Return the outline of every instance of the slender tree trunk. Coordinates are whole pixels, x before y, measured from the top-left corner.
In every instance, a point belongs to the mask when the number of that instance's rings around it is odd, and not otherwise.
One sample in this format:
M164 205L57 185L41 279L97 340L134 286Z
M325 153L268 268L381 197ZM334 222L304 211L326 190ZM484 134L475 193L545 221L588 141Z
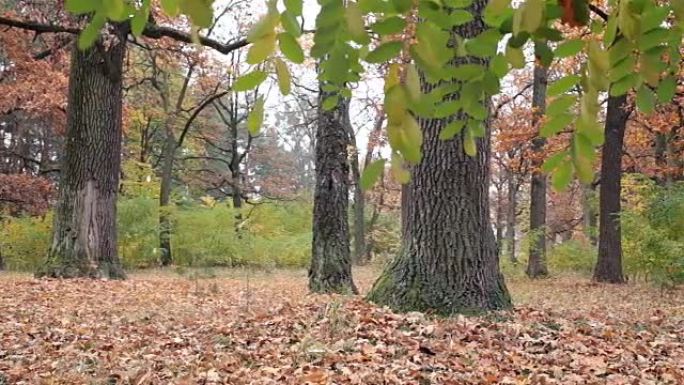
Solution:
M517 264L518 262L516 254L516 231L517 197L517 184L515 181L513 173L509 171L508 173L507 188L507 200L506 223L506 236L505 234L508 258L513 264Z
M486 127L485 138L477 139L477 155L472 157L465 154L462 134L448 141L439 140L439 132L454 119L464 119L464 115L438 119L420 119L423 133L422 161L411 169L411 179L407 187L409 197L407 219L400 253L387 267L375 283L367 299L399 311L432 311L445 315L507 308L512 305L500 270L495 239L491 224L488 194L489 184L490 128ZM453 33L469 39L485 29L481 22L476 21L454 29ZM476 0L470 9L476 16L485 6L486 0ZM430 85L423 84L424 90L429 91ZM474 60L468 57L459 60Z
M503 241L505 226L503 204L503 197L502 188L501 184L497 184L496 189L496 213L495 211L496 223L495 225L496 229L496 237L498 254L501 258L502 253Z
M332 111L324 111L320 106L317 125L315 155L316 181L314 197L312 257L309 273L309 287L312 292L325 293L358 293L357 289L352 279L349 234L348 212L349 176L348 154L349 138L347 130L349 107L348 100L343 100ZM321 91L320 101L324 100L326 94Z
M594 200L596 194L594 184L589 186L583 186L582 191L583 195L582 199L583 219L583 225L585 234L593 246L597 245L596 227L597 223L597 218Z
M99 42L94 47L81 52L74 45L70 69L65 156L61 168L58 203L55 212L52 244L45 264L36 272L36 276L63 277L89 277L126 278L117 253L116 205L120 171L122 124L122 76L127 28L119 24L114 27L117 37L107 48Z
M548 275L546 260L546 196L547 184L546 175L540 170L541 162L537 161L532 172L530 195L530 220L529 231L530 239L528 263L526 274L531 278L543 277ZM534 111L533 124L538 125L541 116L545 113L547 80L547 68L540 64L534 67L533 92L533 104ZM540 135L533 139L532 144L533 152L542 153L546 142Z
M161 254L160 263L163 267L172 264L173 260L171 241L172 227L171 215L169 207L172 187L173 171L176 148L176 141L171 128L167 126L166 140L163 157L159 202L159 246Z
M627 109L627 97L623 95L618 97L609 97L608 102L605 129L605 141L603 147L601 165L599 242L598 257L594 272L594 280L601 282L620 283L624 282L622 267L622 252L620 223L621 199L621 178L622 172L621 165L624 135L627 121L630 113Z
M354 200L353 209L354 215L353 219L354 223L354 238L354 254L353 261L357 264L364 264L369 261L364 259L366 246L365 211L365 198L363 190L360 187L360 168L357 153L355 150L351 160L352 177L354 188Z

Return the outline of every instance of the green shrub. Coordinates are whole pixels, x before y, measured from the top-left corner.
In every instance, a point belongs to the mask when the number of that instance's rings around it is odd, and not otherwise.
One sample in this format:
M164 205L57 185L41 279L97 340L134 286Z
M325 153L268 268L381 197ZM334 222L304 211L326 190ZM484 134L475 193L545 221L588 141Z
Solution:
M684 283L684 183L664 188L658 188L654 187L648 191L650 196L646 204L624 212L621 217L622 221L623 249L625 270L632 277L651 281L661 286L670 286Z
M547 262L550 273L561 272L573 272L588 275L592 273L596 261L597 249L587 241L573 239L550 247L547 253Z
M175 264L183 266L208 267L216 266L301 267L308 265L310 259L312 211L311 202L276 202L247 207L239 211L224 203L215 204L211 206L191 203L170 210L173 225L172 244ZM119 200L118 209L119 254L126 269L157 266L159 261L158 238L158 200L149 196ZM49 246L52 220L50 216L43 218L5 218L0 229L0 247L7 269L32 271L41 263ZM241 214L243 219L238 221L236 214Z
M40 264L43 260L49 248L51 238L52 216L53 215L49 214L44 217L8 217L0 221L0 252L2 254L6 269L20 271L34 271Z

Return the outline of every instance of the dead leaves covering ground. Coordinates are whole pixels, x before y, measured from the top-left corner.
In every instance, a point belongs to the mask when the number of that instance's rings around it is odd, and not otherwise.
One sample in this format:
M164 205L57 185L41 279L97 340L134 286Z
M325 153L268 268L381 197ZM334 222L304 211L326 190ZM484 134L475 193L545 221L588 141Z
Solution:
M232 277L192 280L168 274L135 276L126 282L37 280L14 276L0 277L0 384L461 384L684 384L684 296L682 291L663 295L643 285L599 286L580 279L561 278L532 283L525 281L508 282L518 304L515 311L475 318L429 319L418 313L401 315L369 305L357 297L306 296L305 274L288 272L247 276L232 272ZM368 287L374 273L366 269L359 274L362 287Z

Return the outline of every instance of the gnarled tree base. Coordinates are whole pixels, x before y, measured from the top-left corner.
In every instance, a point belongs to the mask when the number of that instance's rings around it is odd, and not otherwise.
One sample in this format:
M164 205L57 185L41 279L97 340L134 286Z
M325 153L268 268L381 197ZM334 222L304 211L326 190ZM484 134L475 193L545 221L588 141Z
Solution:
M502 276L487 278L477 275L454 274L450 269L429 272L418 263L419 255L402 252L385 270L376 282L367 297L369 301L381 306L387 306L396 311L403 312L414 311L429 312L444 316L459 314L475 315L486 311L507 309L511 307L511 298L505 286Z

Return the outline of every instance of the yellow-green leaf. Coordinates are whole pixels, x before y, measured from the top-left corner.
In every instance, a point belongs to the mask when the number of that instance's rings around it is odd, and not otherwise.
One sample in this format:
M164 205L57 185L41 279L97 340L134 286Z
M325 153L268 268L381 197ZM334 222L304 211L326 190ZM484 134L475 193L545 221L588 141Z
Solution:
M267 77L266 72L258 70L249 73L238 78L233 85L233 90L239 92L250 90L255 88L263 82Z
M249 133L253 136L258 135L261 129L263 123L264 107L264 101L263 96L260 96L255 103L254 106L247 119L247 126Z
M347 24L348 30L351 36L354 41L360 44L367 44L370 40L365 28L363 17L362 13L358 6L357 2L350 2L346 5L345 12L345 17Z
M362 190L367 190L373 187L373 186L380 178L383 175L385 167L385 159L380 159L375 161L370 164L364 169L360 178L360 186Z
M251 45L247 54L246 62L249 64L257 64L262 62L272 54L275 49L275 45L276 37L275 33L263 36L258 40Z
M298 64L302 63L304 60L304 53L294 36L286 32L278 34L279 47L282 53L291 61Z
M280 59L276 57L275 64L276 72L278 80L279 89L283 95L288 95L291 90L291 78L290 73L286 64Z

